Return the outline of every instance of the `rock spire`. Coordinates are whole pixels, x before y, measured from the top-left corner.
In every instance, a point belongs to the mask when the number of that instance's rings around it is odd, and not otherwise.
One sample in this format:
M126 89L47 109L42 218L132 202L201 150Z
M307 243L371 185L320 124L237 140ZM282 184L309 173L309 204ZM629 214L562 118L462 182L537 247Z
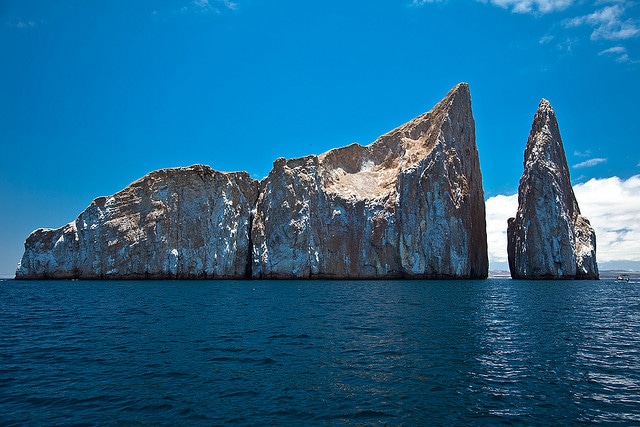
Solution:
M508 259L512 278L521 279L597 279L599 275L596 260L596 240L595 233L587 219L581 215L570 181L570 175L555 113L549 102L542 98L534 118L524 155L524 171L519 183L518 198L518 208L516 217L508 219Z
M113 196L98 198L73 222L56 230L37 229L27 238L24 255L16 273L17 278L261 278L268 279L313 278L352 279L373 278L486 278L488 273L484 196L468 85L463 83L453 88L432 110L389 132L367 146L356 144L296 159L277 159L270 174L259 183L244 173L221 173L199 165L153 172Z

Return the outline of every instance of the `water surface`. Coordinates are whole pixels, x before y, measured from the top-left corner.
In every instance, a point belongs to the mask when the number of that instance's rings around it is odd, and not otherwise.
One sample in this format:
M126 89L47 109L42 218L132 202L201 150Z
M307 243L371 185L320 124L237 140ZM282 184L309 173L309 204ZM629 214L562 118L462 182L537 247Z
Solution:
M478 281L0 281L0 425L58 425L62 424L139 425L454 425L620 423L640 422L640 287L611 281L522 281L493 279Z

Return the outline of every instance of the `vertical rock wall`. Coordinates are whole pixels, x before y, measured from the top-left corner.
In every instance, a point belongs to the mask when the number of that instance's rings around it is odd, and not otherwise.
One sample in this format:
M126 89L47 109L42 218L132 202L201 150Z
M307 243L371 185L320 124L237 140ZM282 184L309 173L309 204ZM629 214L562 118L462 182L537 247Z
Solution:
M536 113L525 151L524 171L520 181L518 195L518 210L515 218L510 218L508 222L508 255L510 271L513 278L533 279L598 279L595 233L587 219L581 215L571 184L569 170L555 114L549 102L543 98Z

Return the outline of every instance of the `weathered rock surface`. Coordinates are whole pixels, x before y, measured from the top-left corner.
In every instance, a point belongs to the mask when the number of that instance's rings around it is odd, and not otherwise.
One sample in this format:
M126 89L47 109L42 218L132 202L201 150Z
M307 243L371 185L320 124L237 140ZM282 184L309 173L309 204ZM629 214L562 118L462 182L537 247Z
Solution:
M519 184L518 199L518 209L516 217L508 219L508 257L511 276L518 279L597 279L599 275L596 260L596 240L595 233L588 220L582 216L570 182L570 175L555 113L548 101L543 98L536 112L524 155L524 171Z
M430 111L384 135L368 146L354 144L324 153L291 160L277 159L268 177L259 183L244 173L219 173L205 166L160 170L149 174L113 196L98 198L73 222L57 230L41 229L34 231L25 242L25 252L16 274L17 278L337 278L486 278L488 273L484 196L468 85L460 84Z
M27 238L23 257L16 274L17 278L29 279L52 278L128 278L238 278L250 275L248 267L250 215L258 195L258 183L245 173L222 173L205 166L197 165L191 167L159 170L149 174L112 196L98 198L74 221L58 229L38 229Z
M368 146L354 144L319 155L289 160L277 159L269 176L262 183L252 230L253 252L253 277L262 278L485 278L488 271L484 197L468 85L460 84L430 111L384 135Z

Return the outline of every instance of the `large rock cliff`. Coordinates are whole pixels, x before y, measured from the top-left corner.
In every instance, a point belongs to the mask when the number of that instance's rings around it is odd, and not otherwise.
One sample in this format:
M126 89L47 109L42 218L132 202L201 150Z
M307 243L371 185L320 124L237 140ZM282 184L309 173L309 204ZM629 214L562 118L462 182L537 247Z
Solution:
M162 170L151 173L113 196L96 199L75 221L57 230L36 229L27 239L17 278L425 278L485 278L488 273L484 196L468 84L459 84L430 111L382 136L368 146L354 144L319 155L287 160L277 159L268 177L259 183L244 173L220 173L203 166Z
M259 278L485 278L488 273L484 198L468 84L459 84L430 111L384 135L368 146L354 144L319 155L290 160L278 159L269 175L262 183L252 230L253 252L253 276Z
M219 173L206 166L196 165L191 167L159 170L149 174L112 196L98 198L74 221L58 229L38 229L27 238L23 257L16 274L17 278L32 279L63 278L109 278L114 279L169 278L236 278L251 275L247 265L250 242L249 230L251 213L258 194L258 182L245 173Z
M596 259L596 240L595 233L588 220L581 215L570 181L570 175L555 113L548 101L543 98L536 112L524 155L524 171L520 181L518 195L518 209L516 217L508 219L508 257L511 276L518 279L597 279L599 274Z

